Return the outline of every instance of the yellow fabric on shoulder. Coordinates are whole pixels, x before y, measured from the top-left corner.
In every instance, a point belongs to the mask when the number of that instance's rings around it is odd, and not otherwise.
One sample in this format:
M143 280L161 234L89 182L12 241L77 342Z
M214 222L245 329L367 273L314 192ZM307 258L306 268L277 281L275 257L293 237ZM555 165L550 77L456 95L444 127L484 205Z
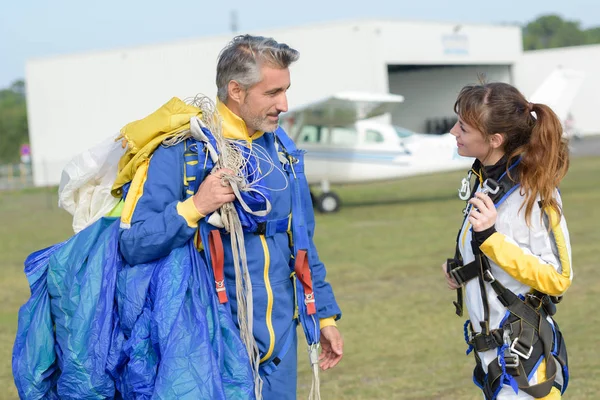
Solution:
M127 148L125 153L119 161L118 172L112 191L113 196L118 197L122 195L122 186L133 179L137 170L151 155L154 151L164 140L190 128L190 118L201 115L200 108L187 104L174 96L172 99L148 116L140 120L132 122L126 125L120 131L121 135L115 140L122 140L123 146Z
M320 329L323 329L324 327L331 326L337 326L336 322L334 317L330 317L326 318L321 318L320 321Z
M562 265L562 273L558 272L553 265L544 262L534 255L527 253L514 242L501 233L495 232L487 239L483 243L480 247L481 251L513 278L543 293L553 296L560 296L567 290L571 283L570 274L570 264ZM560 254L560 260L563 260L564 256ZM561 227L555 227L553 230Z
M246 124L240 117L235 114L223 103L217 99L217 106L216 104L217 111L222 120L222 128L223 134L227 139L241 140L252 143L252 141L261 137L265 133L261 131L257 131L252 137L249 136Z
M143 160L141 164L136 171L131 184L121 212L121 225L130 226L133 214L137 203L143 194L144 185L146 181L149 164L149 158Z

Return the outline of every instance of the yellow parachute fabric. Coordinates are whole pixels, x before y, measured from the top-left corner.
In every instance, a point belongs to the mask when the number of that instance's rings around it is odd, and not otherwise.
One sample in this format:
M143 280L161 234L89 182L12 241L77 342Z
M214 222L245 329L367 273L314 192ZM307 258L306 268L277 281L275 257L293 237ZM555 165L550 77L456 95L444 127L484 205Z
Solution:
M189 105L178 98L174 97L149 116L130 123L121 129L120 136L115 140L121 140L126 151L119 161L117 177L111 191L112 195L116 197L122 197L122 186L132 180L139 166L143 164L163 141L183 131L190 129L190 118L201 115L201 110L193 105Z

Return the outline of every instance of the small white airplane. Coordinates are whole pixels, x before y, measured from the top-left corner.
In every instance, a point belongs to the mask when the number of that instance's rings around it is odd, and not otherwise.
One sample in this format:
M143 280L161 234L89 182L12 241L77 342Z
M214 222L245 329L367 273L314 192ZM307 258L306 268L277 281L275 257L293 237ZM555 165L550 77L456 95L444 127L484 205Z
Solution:
M421 134L384 122L376 118L391 111L405 100L401 95L352 92L343 92L292 110L282 116L282 125L299 147L307 151L305 171L309 184L320 185L322 193L317 196L313 195L314 204L319 211L326 213L339 210L340 200L337 194L330 189L330 184L342 184L368 182L393 179L439 171L468 168L474 159L458 156L455 138L449 134L437 135Z

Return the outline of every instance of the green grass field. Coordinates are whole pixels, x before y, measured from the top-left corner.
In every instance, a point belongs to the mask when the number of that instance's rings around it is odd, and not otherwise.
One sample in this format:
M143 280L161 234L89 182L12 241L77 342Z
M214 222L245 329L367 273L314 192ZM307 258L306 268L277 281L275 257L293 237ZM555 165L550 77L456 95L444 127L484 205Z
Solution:
M316 239L321 258L328 267L328 276L344 314L339 324L345 340L344 358L338 367L321 375L322 399L482 399L471 380L472 356L466 357L462 331L463 319L456 317L452 304L455 294L447 289L439 266L453 251L453 243L461 218L462 202L455 196L462 173L448 173L406 179L401 181L339 188L344 208L335 215L319 215ZM597 250L600 242L600 191L598 176L600 157L574 159L571 169L561 188L573 248L574 282L560 306L557 317L568 344L572 380L566 398L579 399L596 399L600 390L600 358L598 352L599 312L594 312L600 292ZM32 190L22 192L0 193L0 356L0 398L13 399L18 397L13 382L10 362L19 308L30 295L22 269L22 262L29 253L65 239L71 235L70 215L56 208L55 190ZM301 343L299 350L300 357L299 398L306 398L310 387L305 348Z

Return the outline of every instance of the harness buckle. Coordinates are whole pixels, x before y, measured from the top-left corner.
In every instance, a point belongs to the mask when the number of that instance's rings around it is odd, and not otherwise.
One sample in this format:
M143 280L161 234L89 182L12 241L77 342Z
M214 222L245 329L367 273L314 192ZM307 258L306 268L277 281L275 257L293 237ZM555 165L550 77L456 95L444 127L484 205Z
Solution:
M483 273L483 277L486 282L491 283L495 282L496 280L492 273L490 269L486 269Z
M497 194L500 188L500 186L496 180L489 178L484 181L482 185L483 191L484 193Z
M529 349L524 348L518 340L520 338L516 337L513 341L510 347L510 349L511 353L515 354L521 357L526 360L529 359L533 351L533 345L529 347ZM519 349L517 349L517 346L519 346Z
M219 280L221 281L215 281L216 289L217 292L221 292L225 291L225 287L224 280Z
M261 222L257 224L257 228L254 233L257 235L264 235L266 232L266 222Z
M314 294L312 293L307 293L309 294L305 294L305 304L308 305L310 303L315 303L315 301Z
M505 351L503 356L506 368L511 368L515 369L519 367L520 362L519 361L519 356L516 354L514 354L509 351ZM501 367L500 361L500 357L498 357L498 362Z
M463 280L458 272L458 268L454 269L452 269L449 271L449 275L455 280L458 285L463 286L465 282Z

